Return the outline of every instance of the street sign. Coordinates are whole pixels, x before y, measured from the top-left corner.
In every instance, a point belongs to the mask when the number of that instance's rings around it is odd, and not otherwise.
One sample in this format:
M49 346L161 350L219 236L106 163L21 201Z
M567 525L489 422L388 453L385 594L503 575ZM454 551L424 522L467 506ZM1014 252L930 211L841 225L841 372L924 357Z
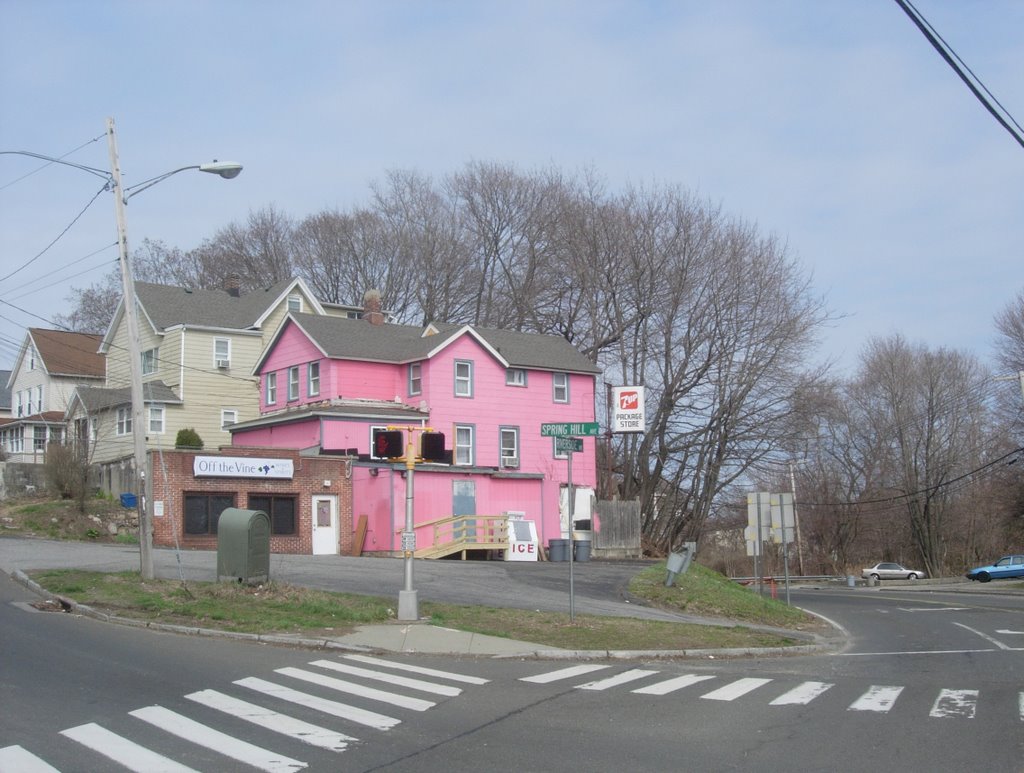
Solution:
M541 437L599 436L600 432L599 424L596 422L586 422L574 423L565 422L561 423L541 423Z
M557 453L583 452L583 442L582 438L557 436L555 438L555 449Z

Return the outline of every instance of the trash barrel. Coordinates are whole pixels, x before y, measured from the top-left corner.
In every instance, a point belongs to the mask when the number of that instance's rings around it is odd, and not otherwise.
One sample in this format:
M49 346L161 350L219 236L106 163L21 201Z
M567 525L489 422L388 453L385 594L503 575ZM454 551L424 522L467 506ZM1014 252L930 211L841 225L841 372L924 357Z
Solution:
M574 560L578 562L582 562L589 561L591 556L591 540L573 540Z
M549 560L553 562L564 562L569 560L569 539L551 539L549 542Z
M855 587L856 581L856 577L853 575L847 575L847 586L851 588Z

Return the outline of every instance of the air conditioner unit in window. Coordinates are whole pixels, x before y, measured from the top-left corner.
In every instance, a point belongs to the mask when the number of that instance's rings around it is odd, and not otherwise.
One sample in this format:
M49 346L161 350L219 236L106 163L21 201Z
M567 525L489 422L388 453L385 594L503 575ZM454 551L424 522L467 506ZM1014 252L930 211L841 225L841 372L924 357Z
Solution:
M501 457L501 468L519 468L519 457Z
M216 367L220 369L224 369L229 368L230 364L230 359L216 359Z

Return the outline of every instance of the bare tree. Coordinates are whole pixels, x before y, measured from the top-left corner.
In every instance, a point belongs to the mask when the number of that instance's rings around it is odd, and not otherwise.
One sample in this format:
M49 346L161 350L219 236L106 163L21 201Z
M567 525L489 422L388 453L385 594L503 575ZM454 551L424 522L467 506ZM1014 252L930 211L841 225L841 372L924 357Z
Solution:
M294 274L292 247L294 225L291 218L273 206L268 206L259 210L251 211L245 224L234 223L224 227L195 251L195 259L203 274L203 284L210 287L223 286L229 274L238 274L243 289L263 288L291 278Z

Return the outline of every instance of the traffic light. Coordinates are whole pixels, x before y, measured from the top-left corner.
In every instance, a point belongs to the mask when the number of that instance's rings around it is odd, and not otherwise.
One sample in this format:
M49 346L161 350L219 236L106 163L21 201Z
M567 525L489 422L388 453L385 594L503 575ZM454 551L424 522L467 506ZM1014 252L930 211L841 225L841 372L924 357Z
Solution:
M374 447L373 456L380 458L399 458L403 457L405 453L403 432L397 430L381 430L374 433L373 443Z
M444 444L445 438L444 434L439 432L425 432L421 434L420 456L424 461L437 462L441 462L445 461L445 448Z

